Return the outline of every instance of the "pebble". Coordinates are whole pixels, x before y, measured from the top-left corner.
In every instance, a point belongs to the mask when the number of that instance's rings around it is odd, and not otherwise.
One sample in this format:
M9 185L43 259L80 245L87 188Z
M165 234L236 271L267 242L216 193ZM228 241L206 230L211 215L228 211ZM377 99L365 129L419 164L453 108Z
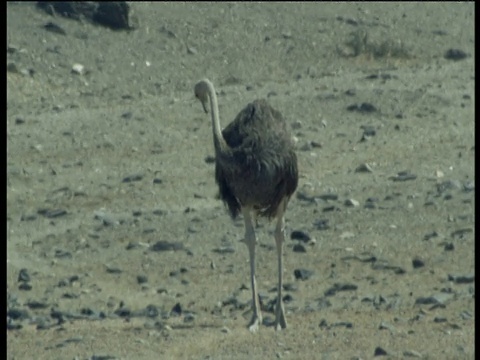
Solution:
M300 253L305 253L307 252L305 246L301 244L295 244L292 249L294 253L295 252Z
M19 271L18 280L18 282L29 282L31 278L30 277L29 273L27 269L24 268Z
M365 163L364 163L360 165L355 169L355 172L359 173L372 173L373 171L373 170L369 164Z
M419 352L412 350L405 350L403 353L403 354L405 357L409 357L422 358L423 356Z
M356 200L352 198L348 199L346 199L344 203L345 206L354 207L358 207L360 205L359 201Z
M140 181L143 179L144 175L139 173L135 174L134 174L124 177L122 181L122 182L126 183Z
M42 208L44 209L40 209L36 212L41 215L42 215L47 218L57 218L63 216L67 214L67 211L63 209L48 209Z
M416 299L415 304L418 305L445 305L446 302L452 298L452 294L440 293L435 295L427 297L420 297Z
M311 239L310 235L307 233L303 231L299 230L295 230L291 232L290 238L293 240L299 240L303 242L308 243Z
M421 259L417 257L412 260L412 265L414 269L420 268L425 266L425 262Z
M468 55L463 50L457 49L452 48L452 49L447 50L444 55L444 58L448 60L452 60L456 61L465 59Z
M373 105L370 103L364 103L366 102L359 104L353 104L346 107L347 111L354 111L362 113L372 113L377 111L377 108Z
M354 291L358 289L358 286L354 284L346 283L342 284L340 283L336 283L330 288L325 291L324 296L332 296L336 294L337 292L342 291Z
M377 346L374 351L374 356L384 356L388 355L387 351L381 347L379 346Z
M328 219L320 219L315 221L314 226L315 226L317 230L326 230L330 228L329 223L328 225L329 221Z
M313 271L312 271L305 269L301 268L299 269L295 269L294 272L295 279L299 280L303 280L303 281L308 279L313 275Z
M401 171L403 172L399 172L397 175L389 177L389 179L390 179L397 182L404 181L414 180L418 177L416 175L411 173L408 171Z
M149 247L153 251L161 252L166 251L171 251L184 250L184 247L182 243L178 242L158 241L157 242Z
M79 75L84 75L85 73L85 67L81 64L77 63L72 66L72 73Z
M473 283L475 280L475 276L474 274L464 275L453 275L449 274L448 276L448 280L451 281L452 281L457 284L466 284Z

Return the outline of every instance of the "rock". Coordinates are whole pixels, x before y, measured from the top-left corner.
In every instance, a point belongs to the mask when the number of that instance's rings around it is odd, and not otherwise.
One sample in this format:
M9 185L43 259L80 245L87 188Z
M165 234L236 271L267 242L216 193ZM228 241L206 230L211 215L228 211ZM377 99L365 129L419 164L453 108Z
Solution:
M329 220L327 219L318 219L320 220L316 220L314 224L315 225L317 230L326 230L330 228L329 224L328 226Z
M377 346L374 351L374 356L384 356L388 355L387 351L381 347Z
M148 282L148 277L144 275L137 275L137 283L139 284L143 284Z
M306 253L306 249L304 245L300 244L295 244L292 249L294 251L292 252L302 253Z
M448 276L448 280L451 281L452 281L457 284L466 284L473 283L475 280L475 276L474 274L464 275L453 275L449 274Z
M373 171L369 164L365 163L360 165L355 169L355 172L360 173L358 172L367 173L372 173Z
M414 269L415 269L425 266L425 262L421 259L417 257L412 260L412 265Z
M134 174L124 177L126 178L123 178L122 182L126 183L139 181L143 179L144 175L139 173L135 174Z
M418 305L445 305L446 302L452 298L452 294L440 293L435 295L427 297L420 297L416 299L415 304Z
M136 21L130 14L130 6L124 1L107 2L87 1L66 2L38 1L36 6L51 15L59 15L76 20L85 19L93 23L111 28L117 30L123 29L128 30L135 28L137 26Z
M180 316L182 313L182 307L180 303L176 303L170 312L170 314L176 316Z
M422 358L423 356L419 352L412 350L406 350L403 352L403 356L408 357Z
M397 175L389 177L389 179L390 179L397 182L401 181L405 181L414 180L418 177L416 175L411 173L407 171L402 171L401 173L400 171Z
M354 291L358 289L358 286L354 284L345 283L345 284L336 283L330 288L325 291L324 296L332 296L336 294L337 292L342 291Z
M444 58L448 60L452 60L456 61L465 59L468 55L463 50L457 49L450 49L446 51L444 55Z
M353 199L348 199L346 200L345 200L344 204L345 206L354 207L358 207L360 204L357 200Z
M293 240L299 240L306 243L310 241L311 239L310 235L307 233L303 231L299 230L295 230L291 232L290 238Z
M347 111L354 111L366 114L367 113L372 113L377 111L376 107L370 103L363 103L361 104L353 104L346 107Z
M294 272L295 279L299 280L303 280L303 281L308 279L313 275L313 271L312 271L305 269L295 269Z
M152 251L156 251L160 252L165 251L171 251L184 250L184 247L182 243L178 242L159 241L149 247Z
M24 268L19 271L18 280L18 282L28 282L30 281L30 277L29 273L27 269Z

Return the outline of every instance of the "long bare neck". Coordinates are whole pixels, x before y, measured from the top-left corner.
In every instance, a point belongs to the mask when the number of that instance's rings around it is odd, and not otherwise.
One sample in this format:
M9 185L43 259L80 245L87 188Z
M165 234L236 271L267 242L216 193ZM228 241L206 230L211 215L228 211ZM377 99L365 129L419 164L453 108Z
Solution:
M215 149L217 151L224 152L229 148L222 134L220 125L218 105L216 94L212 83L207 80L206 83L208 87L208 90L210 105L212 124L213 133Z

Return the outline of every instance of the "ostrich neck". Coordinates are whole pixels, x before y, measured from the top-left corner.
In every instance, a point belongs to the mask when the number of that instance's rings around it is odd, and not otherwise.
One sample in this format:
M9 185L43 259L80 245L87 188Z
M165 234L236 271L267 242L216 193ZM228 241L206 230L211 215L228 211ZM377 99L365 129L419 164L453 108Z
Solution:
M209 95L211 113L212 125L214 141L215 149L217 151L224 152L228 150L228 146L222 134L220 123L218 105L216 94L213 85L208 81Z

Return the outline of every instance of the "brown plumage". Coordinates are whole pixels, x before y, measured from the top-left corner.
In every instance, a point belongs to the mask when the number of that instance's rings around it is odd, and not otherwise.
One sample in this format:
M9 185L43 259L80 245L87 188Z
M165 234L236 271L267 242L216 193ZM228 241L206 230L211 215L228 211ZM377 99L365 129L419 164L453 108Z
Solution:
M275 325L277 329L287 327L282 300L282 264L284 233L284 214L288 201L298 185L298 173L297 160L292 139L282 115L274 109L264 100L257 100L247 105L225 129L221 132L219 119L217 98L212 83L205 79L195 85L195 95L202 102L203 108L207 112L206 102L210 103L216 160L215 169L215 176L221 198L227 206L233 219L241 212L245 222L245 242L249 248L253 302L253 316L250 325L250 331L256 331L262 320L255 280L255 251L256 237L252 220L257 216L267 217L268 219L277 218L275 237L277 248L279 278Z

